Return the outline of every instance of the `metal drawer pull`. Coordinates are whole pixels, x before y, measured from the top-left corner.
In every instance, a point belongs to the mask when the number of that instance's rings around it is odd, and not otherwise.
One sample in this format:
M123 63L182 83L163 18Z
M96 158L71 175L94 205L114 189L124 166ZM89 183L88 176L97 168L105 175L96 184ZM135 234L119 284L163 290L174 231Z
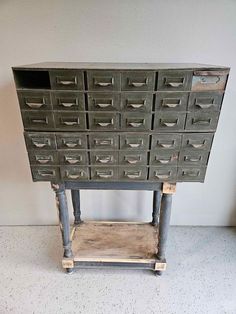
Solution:
M154 175L154 176L158 178L159 179L168 179L170 177L170 173L166 174L158 174L156 171Z
M207 109L213 106L214 104L213 103L205 104L199 103L194 104L202 109Z
M178 87L183 86L183 82L168 82L166 85L177 88Z
M194 162L198 162L202 159L201 155L199 158L195 158L186 156L184 156L184 161Z
M62 124L69 126L75 125L79 125L80 123L79 122L79 118L75 121L63 121L62 119Z
M137 109L142 107L145 106L145 102L143 103L128 103L128 106L133 107L131 108Z
M167 164L171 162L172 160L171 156L169 159L158 159L156 155L155 160L161 163L162 164Z
M56 80L57 83L59 84L68 86L69 85L76 85L77 81L76 77L74 77L74 78L70 80L71 79L64 79L64 80L57 77Z
M171 144L163 143L159 143L158 141L158 145L164 148L169 148L174 147L174 140Z
M205 120L198 120L192 119L192 124L195 125L209 125L211 123L211 119Z
M199 170L198 172L193 172L183 171L182 174L184 176L195 177L199 176L199 172L200 174Z
M66 177L72 179L77 179L83 176L83 173L81 172L78 174L72 174L67 171L66 173Z
M97 106L101 108L105 108L111 106L113 106L113 102L109 103L96 103L96 107Z
M113 171L105 172L106 171L101 172L97 171L96 173L98 177L103 178L111 178L113 175Z
M38 174L43 177L50 176L50 177L55 176L55 171L53 170L49 171L51 170L38 170Z
M114 85L112 83L112 82L97 82L96 84L97 86L106 87Z
M163 121L162 124L168 127L172 127L176 125L177 125L178 121L178 119L174 122L167 122Z
M63 140L64 145L70 148L73 148L79 145L81 145L81 141L79 140L76 142L68 142L65 140Z
M141 161L141 156L127 156L129 157L125 156L125 161L126 161L130 164L135 164Z
M136 148L141 146L143 144L141 143L128 143L128 147L129 146L132 148Z
M194 148L200 148L204 147L204 144L206 143L196 144L190 143L188 144Z
M47 124L48 124L48 118L46 117L47 118L42 119L44 118L40 119L36 119L32 118L31 121L32 123Z
M49 141L46 143L38 142L34 140L32 140L33 145L38 148L42 148L46 146L47 146L51 145L49 143Z
M113 119L109 122L97 122L97 126L98 125L102 127L106 127L110 125L113 125Z
M53 161L53 160L52 156L46 156L48 157L40 156L36 156L36 161L41 164L46 164L52 161Z
M35 102L25 101L25 104L29 107L33 109L38 109L45 105L45 101L43 98L42 102Z
M70 164L75 164L81 162L82 159L81 156L75 157L77 158L69 156L65 156L65 161Z
M75 102L61 102L60 100L59 105L60 105L64 107L69 108L77 105L77 104L76 100Z
M131 82L130 80L129 85L130 85L134 87L142 87L147 85L147 80L146 78L145 82Z
M125 176L126 176L131 179L135 179L140 177L141 175L141 171L136 171L138 172L125 172Z
M108 163L113 161L113 156L109 155L110 156L96 156L96 161L101 163L104 164Z
M163 107L174 108L180 105L180 103L165 103L162 105Z
M102 78L94 78L94 85L97 86L102 87L106 87L113 86L114 84L114 79L113 77L111 78L106 78L108 79Z
M145 120L143 119L141 120L139 121L141 122L128 122L128 126L129 125L133 127L139 127L143 125L144 125Z

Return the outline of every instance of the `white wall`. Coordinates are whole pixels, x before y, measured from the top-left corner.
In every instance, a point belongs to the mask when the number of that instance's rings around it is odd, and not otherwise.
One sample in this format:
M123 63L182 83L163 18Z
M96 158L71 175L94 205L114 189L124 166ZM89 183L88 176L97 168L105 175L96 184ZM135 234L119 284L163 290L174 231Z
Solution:
M235 138L236 96L236 0L177 0L152 1L148 0L119 0L82 0L59 1L53 0L28 1L24 0L0 0L0 184L0 224L55 224L57 220L53 194L48 183L32 183L22 134L23 130L11 70L11 66L44 61L94 61L123 62L195 62L231 66L231 72L222 112L212 151L205 184L193 183L179 184L173 203L172 224L211 225L236 225L236 142ZM151 192L106 191L100 192L82 191L83 218L112 219L150 219L152 200Z

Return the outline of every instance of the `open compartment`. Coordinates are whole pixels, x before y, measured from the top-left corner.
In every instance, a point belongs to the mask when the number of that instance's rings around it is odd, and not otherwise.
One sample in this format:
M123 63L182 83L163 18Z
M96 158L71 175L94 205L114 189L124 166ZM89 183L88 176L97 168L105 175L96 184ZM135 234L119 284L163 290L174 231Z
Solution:
M19 88L38 89L50 89L51 87L50 83L49 72L45 70L13 70L15 81L16 87Z

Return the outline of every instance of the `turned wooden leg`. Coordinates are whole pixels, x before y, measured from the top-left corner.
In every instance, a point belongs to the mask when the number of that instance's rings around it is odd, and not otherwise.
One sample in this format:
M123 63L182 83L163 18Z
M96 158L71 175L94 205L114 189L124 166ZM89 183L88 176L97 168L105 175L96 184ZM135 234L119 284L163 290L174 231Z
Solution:
M56 195L56 202L59 216L60 226L62 236L64 252L64 257L72 257L71 243L70 238L70 229L69 216L67 202L65 191L65 187L64 184L53 184L51 185Z
M160 190L158 191L154 191L153 194L153 205L152 220L152 224L153 226L157 226L158 224L160 208L161 200L162 195Z
M74 217L74 224L76 225L81 223L82 222L81 218L80 201L80 191L78 190L71 190L71 194L73 207Z

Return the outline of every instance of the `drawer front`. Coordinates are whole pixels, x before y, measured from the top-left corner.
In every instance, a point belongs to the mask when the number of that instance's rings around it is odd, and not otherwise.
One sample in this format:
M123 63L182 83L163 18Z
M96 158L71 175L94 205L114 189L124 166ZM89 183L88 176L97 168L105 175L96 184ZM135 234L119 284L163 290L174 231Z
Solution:
M59 151L59 158L60 164L67 165L84 165L88 164L88 155L87 151L75 150L62 150L64 151Z
M27 149L44 150L54 150L56 149L56 145L55 136L53 133L49 133L39 132L41 133L35 132L25 132L24 135L27 148Z
M149 136L148 134L132 133L126 133L120 135L120 149L129 150L143 150L141 149L147 150L149 147Z
M179 167L177 177L178 181L188 181L203 182L205 177L206 171L206 167Z
M127 71L123 72L122 73L122 90L129 90L136 91L134 90L147 91L152 91L154 90L155 76L155 72L149 71Z
M190 133L183 135L182 146L183 149L186 149L194 151L205 150L210 151L214 135L212 134L203 133L203 134Z
M149 179L150 181L165 182L176 182L177 178L177 167L171 166L160 167L156 166L151 166L149 170Z
M30 163L34 165L57 165L58 163L58 155L56 151L42 150L31 150L28 152Z
M36 130L49 130L54 129L54 121L52 112L47 111L24 111L23 113L22 111L22 116L24 127L25 129Z
M120 110L120 94L116 93L88 93L88 109L92 111L116 111Z
M117 167L95 166L91 166L91 178L92 180L105 181L116 181L118 177L118 169Z
M119 180L138 181L147 179L147 167L143 166L120 166L119 169Z
M180 152L179 165L186 166L190 166L188 165L195 166L203 166L207 165L208 162L209 152L205 151L190 151L186 150L185 152L184 150Z
M56 129L61 130L66 130L70 131L77 130L86 130L86 117L85 113L69 112L55 112L54 115Z
M31 166L31 170L33 181L53 181L58 182L60 179L59 167L49 166Z
M99 133L93 134L89 134L89 145L90 149L92 149L103 150L118 149L119 145L119 139L117 134L108 133L104 133L104 132L100 134Z
M197 92L195 93L191 93L189 98L188 109L191 111L212 111L216 110L217 111L221 109L221 106L223 98L223 93L221 92Z
M152 151L150 155L150 164L152 165L161 166L176 165L178 161L179 157L179 153L177 152L158 152Z
M103 166L110 165L114 165L118 164L118 152L110 151L99 151L95 150L97 151L90 151L90 163L93 165L105 165Z
M84 94L80 92L63 92L57 91L59 92L53 92L52 95L53 109L56 110L64 110L71 111L69 110L76 111L84 111L85 109Z
M217 71L195 71L193 76L192 85L192 91L196 91L215 90L224 90L226 85L227 79L227 75L225 72Z
M132 165L130 166L139 165L147 165L147 152L142 152L134 151L136 152L119 151L119 165Z
M185 128L186 130L195 131L197 130L202 131L212 131L216 130L217 125L219 117L219 113L217 112L194 112L196 113L191 113L187 114L186 124Z
M59 149L86 149L87 147L87 138L85 134L77 133L64 133L60 134L56 134L56 138L57 146Z
M151 126L152 114L148 114L142 113L144 114L138 113L122 113L121 116L121 127L123 130L127 130L131 131L131 130L135 131L140 130L151 130Z
M186 111L187 109L188 97L188 93L181 93L179 92L177 93L161 92L156 94L155 109L155 110L172 111Z
M158 76L157 90L170 91L174 91L183 90L181 91L189 90L191 89L192 73L191 71L179 71L171 70L169 71L159 71Z
M51 110L52 108L51 102L50 93L45 91L17 91L18 97L19 102L21 109L32 110Z
M143 112L151 112L152 110L153 94L149 93L143 93L141 92L137 93L134 92L130 93L122 93L121 101L122 109L125 111L129 111L136 112L134 111Z
M88 167L80 166L61 166L60 169L61 174L61 178L66 181L74 181L72 180L81 181L85 181L89 180L89 171Z
M154 124L154 129L159 130L157 131L162 131L166 132L176 130L183 130L185 125L186 115L185 113L175 113L177 114L172 113L160 112L160 111L155 113Z
M63 90L83 90L84 88L83 77L83 73L82 71L72 70L53 70L49 72L50 78L51 87L52 89Z
M99 71L95 70L97 71L87 71L87 75L88 87L89 90L98 91L119 91L120 89L120 73L116 71L102 71L104 70Z
M92 130L114 130L119 129L119 114L117 113L95 113L90 112L89 115L89 128Z
M181 145L181 141L182 135L180 134L173 134L169 133L171 134L154 134L152 135L152 139L151 146L152 150L165 151L179 150Z

